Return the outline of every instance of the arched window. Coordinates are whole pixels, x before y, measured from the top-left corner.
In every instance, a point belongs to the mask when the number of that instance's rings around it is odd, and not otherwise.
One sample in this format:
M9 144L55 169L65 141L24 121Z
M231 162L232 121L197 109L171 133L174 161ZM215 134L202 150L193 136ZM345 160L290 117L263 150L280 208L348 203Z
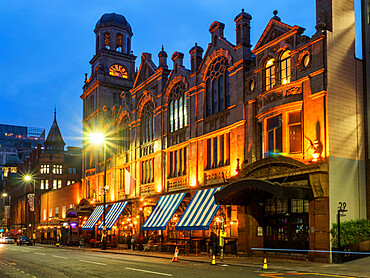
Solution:
M286 84L290 82L291 74L291 68L290 55L290 51L286 51L281 55L280 62L280 76L281 84Z
M127 78L128 77L127 72L127 70L123 67L124 66L119 64L115 64L111 66L109 72L110 75L123 78Z
M228 62L225 57L219 56L213 61L208 70L206 74L205 102L205 115L208 116L215 114L226 109L230 106L230 102L229 79L227 68Z
M181 82L177 82L173 87L171 91L169 102L169 131L172 132L182 128L187 125L187 106L185 94L185 85Z
M120 129L120 136L119 140L121 148L122 148L122 152L125 152L129 150L130 146L129 142L130 142L129 126L129 122L128 117L126 117L120 122L122 123Z
M104 36L104 46L106 49L110 49L110 33L105 33Z
M116 34L116 51L121 52L122 52L122 34Z
M274 61L276 61L272 58L266 62L264 71L265 77L265 90L268 90L274 87L275 83L275 66Z
M154 119L153 114L154 106L152 102L147 102L144 107L142 112L141 119L141 141L142 143L146 143L152 141L154 138Z

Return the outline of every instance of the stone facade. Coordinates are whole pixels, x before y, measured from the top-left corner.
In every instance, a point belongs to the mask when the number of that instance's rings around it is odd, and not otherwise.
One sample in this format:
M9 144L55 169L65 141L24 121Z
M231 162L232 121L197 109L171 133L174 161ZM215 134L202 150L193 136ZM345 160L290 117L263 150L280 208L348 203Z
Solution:
M190 50L191 70L183 66L184 53L176 52L172 55L172 70L168 69L166 52L162 49L157 67L150 53L143 52L138 73L131 72L135 58L132 54L122 54L112 49L101 49L92 59L93 70L96 61L105 61L105 69L118 63L131 73L124 76L110 76L108 72L92 71L91 77L86 81L82 98L84 102L84 130L108 130L107 172L108 202L129 200L135 205L139 198L155 199L164 194L188 192L192 195L194 191L206 188L223 186L242 178L255 178L279 183L288 186L300 186L311 189L313 196L305 212L300 216L308 222L302 226L307 237L307 249L330 250L330 230L339 201L346 202L351 209L344 220L366 217L364 135L364 118L361 61L354 58L354 16L353 1L327 1L317 1L317 32L311 37L304 35L304 28L283 23L276 11L253 49L250 40L251 15L243 11L235 17L236 42L230 42L223 36L224 24L216 21L210 25L211 40L206 50L197 45ZM232 206L228 221L233 223L231 214L236 216L238 223L238 251L245 254L251 252L251 248L266 246L266 238L255 232L262 225L265 233L269 228L266 223L266 198L249 202L245 208ZM87 142L88 133L84 133L83 198L102 203L103 165L101 151L94 150ZM102 86L122 91L120 105L111 105L111 89L108 97ZM135 189L129 191L124 179L128 172L136 180ZM309 253L309 258L328 260L328 255ZM112 20L111 24L126 29L128 22ZM95 99L94 109L89 109L89 98ZM289 200L289 208L293 206L294 198ZM107 60L108 55L118 60ZM99 29L99 20L95 33ZM227 206L220 210L227 211Z

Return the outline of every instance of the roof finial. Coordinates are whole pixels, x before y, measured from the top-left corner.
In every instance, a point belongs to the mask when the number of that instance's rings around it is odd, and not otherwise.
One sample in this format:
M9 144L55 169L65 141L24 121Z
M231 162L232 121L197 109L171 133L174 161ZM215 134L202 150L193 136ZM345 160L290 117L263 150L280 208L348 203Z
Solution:
M280 22L281 21L280 17L277 16L278 12L279 11L275 10L273 12L274 16L273 19Z
M56 122L56 107L55 105L54 118L54 122Z
M244 12L244 8L242 8L242 12Z
M162 51L164 51L164 46L162 44Z

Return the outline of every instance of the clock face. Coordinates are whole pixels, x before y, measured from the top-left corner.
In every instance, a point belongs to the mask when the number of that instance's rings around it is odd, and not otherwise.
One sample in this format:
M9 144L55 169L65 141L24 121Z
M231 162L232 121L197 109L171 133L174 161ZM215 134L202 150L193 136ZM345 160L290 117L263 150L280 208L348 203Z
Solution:
M122 78L126 78L128 77L126 69L121 65L117 64L110 66L109 74L113 76L121 77Z

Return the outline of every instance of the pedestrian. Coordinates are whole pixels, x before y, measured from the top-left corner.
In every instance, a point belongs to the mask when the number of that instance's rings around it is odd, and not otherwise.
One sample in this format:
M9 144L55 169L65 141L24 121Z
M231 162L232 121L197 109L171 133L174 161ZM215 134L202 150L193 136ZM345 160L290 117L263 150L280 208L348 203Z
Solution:
M131 246L133 252L136 248L136 236L134 233L131 238Z
M127 246L130 251L131 248L131 237L132 237L130 233L127 237Z
M210 235L210 241L212 248L212 255L215 255L216 257L217 253L218 239L218 238L216 234L212 231Z
M142 251L143 249L144 240L144 236L141 234L140 234L138 239L139 251Z
M147 252L151 250L149 249L153 246L154 242L152 237L150 237L147 243L144 247L144 252L148 251Z

